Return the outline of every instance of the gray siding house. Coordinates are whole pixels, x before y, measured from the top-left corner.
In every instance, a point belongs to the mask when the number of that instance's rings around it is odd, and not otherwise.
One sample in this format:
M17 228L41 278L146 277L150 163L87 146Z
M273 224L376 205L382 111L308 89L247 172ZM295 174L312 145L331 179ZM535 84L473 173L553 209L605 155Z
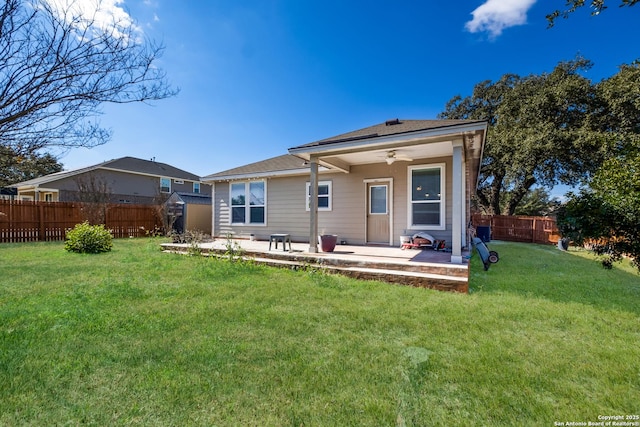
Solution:
M98 201L90 199L91 194L104 196L107 200L98 200L103 202L118 203L149 204L157 203L159 196L168 197L174 192L195 193L209 196L211 192L211 185L204 185L199 176L164 163L130 157L124 157L83 168L60 172L10 185L17 190L16 198L20 200L43 201Z
M338 240L357 245L399 245L401 237L425 231L439 240L445 240L452 253L451 262L462 262L461 249L469 245L467 227L470 217L470 198L476 187L487 129L487 122L464 120L395 120L288 149L288 154L206 176L202 180L213 185L213 207L212 236L223 236L230 233L238 237L254 236L258 239L268 239L273 233L288 233L294 241L309 242L309 252L317 252L318 234L338 234Z

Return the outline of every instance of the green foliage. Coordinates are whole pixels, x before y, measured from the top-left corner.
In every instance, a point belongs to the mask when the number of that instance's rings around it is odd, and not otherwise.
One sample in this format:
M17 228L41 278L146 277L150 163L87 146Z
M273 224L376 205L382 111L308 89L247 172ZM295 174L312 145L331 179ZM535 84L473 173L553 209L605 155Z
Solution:
M625 255L630 257L640 271L640 63L621 66L618 74L598 84L597 91L601 107L598 114L594 114L593 118L606 135L606 145L609 155L593 176L588 188L577 195L572 195L559 217L560 231L577 241L591 240L591 248L597 253L603 255L603 264L609 268L612 262L618 261Z
M99 253L111 251L113 245L112 241L113 237L111 233L103 224L97 225L91 225L86 221L78 225L66 233L65 250L70 252L83 253Z
M620 262L625 255L630 257L634 265L640 270L640 219L640 209L627 209L615 202L610 204L611 194L604 197L596 192L584 190L579 194L571 194L568 202L560 208L557 217L558 227L563 237L568 237L576 243L587 247L602 258L602 263L605 268L611 268L613 262Z
M233 239L233 235L229 232L226 236L225 247L225 256L230 262L243 261L245 252L244 250L237 241Z
M449 101L444 112L439 115L443 118L488 120L490 125L484 152L477 197L481 210L491 213L500 213L513 215L523 199L534 186L551 186L561 183L575 185L585 174L590 172L603 158L602 142L588 118L594 107L595 90L588 79L581 76L580 72L591 68L591 62L580 57L575 60L559 63L552 72L522 77L514 74L506 74L498 82L485 81L475 86L472 96L466 98L456 97Z
M0 187L2 187L57 172L62 171L62 164L58 162L56 158L49 154L42 154L35 153L19 154L12 148L0 144Z
M577 9L587 5L591 8L591 15L594 16L598 15L603 11L609 7L605 4L605 0L592 0L588 1L584 0L565 0L565 4L569 8L565 10L556 10L545 16L549 24L549 27L553 27L557 18L561 17L564 19L568 18L570 14L576 11ZM619 7L632 6L640 0L620 0Z
M202 254L201 244L207 240L211 237L199 230L186 230L185 232L181 233L173 229L169 232L169 236L175 244L176 243L189 244L187 251L189 255L198 256Z
M560 205L560 201L557 199L550 199L548 191L541 187L538 187L526 193L517 207L514 213L515 215L534 216L546 216L556 211Z
M534 187L551 187L560 183L573 186L587 182L605 161L638 144L640 129L640 68L638 62L622 66L617 74L596 84L581 75L591 67L591 62L581 57L571 61L559 63L552 72L522 77L508 73L496 82L485 81L476 85L471 96L464 98L458 96L449 101L444 112L439 115L443 118L488 120L489 126L476 198L480 211L512 215Z

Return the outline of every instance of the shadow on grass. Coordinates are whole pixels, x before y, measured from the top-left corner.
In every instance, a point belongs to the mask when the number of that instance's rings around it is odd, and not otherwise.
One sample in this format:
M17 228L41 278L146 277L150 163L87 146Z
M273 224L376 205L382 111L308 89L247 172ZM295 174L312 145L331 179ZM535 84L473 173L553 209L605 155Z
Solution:
M556 246L494 241L489 244L491 249L499 252L500 261L493 265L485 272L478 256L475 252L471 260L470 281L470 293L505 293L521 295L526 297L543 298L557 302L571 302L584 304L606 310L622 310L640 315L640 277L627 260L622 264L615 264L612 270L605 270L596 258L585 251L573 248L566 252L560 251Z

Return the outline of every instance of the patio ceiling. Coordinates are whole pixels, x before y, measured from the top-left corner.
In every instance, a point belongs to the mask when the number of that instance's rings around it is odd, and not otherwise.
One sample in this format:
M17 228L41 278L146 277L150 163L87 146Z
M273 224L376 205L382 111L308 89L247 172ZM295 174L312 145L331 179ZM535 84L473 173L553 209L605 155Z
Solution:
M408 162L419 159L451 156L453 151L451 141L414 145L397 144L387 145L382 148L370 149L364 151L346 152L333 155L329 154L320 157L320 162L339 167L357 165L380 163L387 161L388 158L392 158L394 162Z

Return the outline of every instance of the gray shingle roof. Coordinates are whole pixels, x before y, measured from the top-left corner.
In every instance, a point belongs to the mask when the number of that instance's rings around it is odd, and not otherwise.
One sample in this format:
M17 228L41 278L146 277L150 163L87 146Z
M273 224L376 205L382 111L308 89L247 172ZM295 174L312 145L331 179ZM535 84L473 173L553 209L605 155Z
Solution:
M200 177L196 175L164 163L149 160L145 160L132 157L122 157L91 166L72 170L59 172L47 175L11 185L11 187L36 186L56 181L83 173L102 168L119 170L128 172L146 174L162 177L166 177L194 181L200 181Z
M292 148L289 150L311 147L316 147L341 142L408 133L420 131L440 129L467 124L478 123L484 123L483 121L473 120L405 120L395 119L372 126ZM303 160L293 155L287 154L205 176L202 180L207 181L238 179L254 176L255 177L288 172L304 171L308 173L308 167L303 165Z
M168 164L149 160L145 160L132 157L123 157L100 164L100 167L147 174L188 180L193 181L199 181L200 177L194 174L175 167Z
M294 150L300 148L314 147L336 143L385 136L394 135L420 131L438 129L465 124L476 123L483 122L476 120L455 120L451 119L435 120L416 120L394 119L379 124L354 131L349 132L292 148Z
M209 205L211 204L211 196L197 193L179 192L174 193L183 201L188 204Z
M304 169L303 160L293 155L287 154L283 155L231 169L209 175L204 177L203 180L213 180L221 178L229 178L235 176L241 176L259 174L267 174L273 172L293 171L297 170Z

